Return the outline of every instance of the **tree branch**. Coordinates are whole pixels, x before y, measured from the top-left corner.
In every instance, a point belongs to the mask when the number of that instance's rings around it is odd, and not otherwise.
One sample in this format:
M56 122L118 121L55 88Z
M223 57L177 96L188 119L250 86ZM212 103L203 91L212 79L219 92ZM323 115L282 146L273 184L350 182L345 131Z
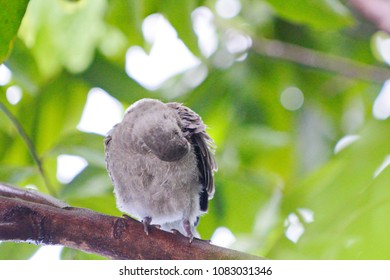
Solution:
M333 73L336 73L346 77L363 80L371 82L383 83L390 78L390 70L383 67L378 67L358 62L350 59L337 56L306 48L296 45L276 40L271 40L262 38L258 38L253 41L252 49L255 53L269 57L281 59L303 65Z
M13 187L5 184L0 184L0 241L24 241L29 242L33 241L38 244L51 245L61 245L114 259L260 259L259 257L212 245L206 241L194 239L192 243L184 236L163 231L153 227L149 230L149 235L145 235L142 223L130 218L114 217L98 213L87 209L64 207L64 203L38 193Z
M39 192L35 190L29 189L24 189L12 186L4 183L0 183L0 196L11 198L18 198L25 201L34 202L40 204L48 205L50 206L63 208L70 206L64 202L53 197Z
M390 34L390 1L384 0L349 0L349 3L353 6L367 19L372 22L380 29Z

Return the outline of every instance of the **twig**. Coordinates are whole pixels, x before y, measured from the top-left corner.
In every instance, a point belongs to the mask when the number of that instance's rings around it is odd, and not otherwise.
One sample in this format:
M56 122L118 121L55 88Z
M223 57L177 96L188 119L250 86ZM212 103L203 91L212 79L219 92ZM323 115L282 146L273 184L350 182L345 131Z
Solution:
M353 6L367 19L372 22L380 29L390 34L390 2L386 0L349 0L349 3Z
M46 187L48 191L51 195L56 196L56 192L55 190L50 183L48 178L45 172L41 161L32 142L20 123L15 117L7 108L1 101L0 104L0 110L4 112L4 113L14 126L25 143L33 159L37 166L39 173L43 179Z
M286 60L292 62L322 70L342 75L346 77L379 83L381 84L390 78L390 70L386 68L378 67L362 63L349 59L313 50L296 45L275 40L263 39L258 38L253 41L252 49L255 53L269 57Z
M15 192L14 187L7 191L8 185L0 185L0 240L7 241L34 241L38 244L52 245L57 244L114 259L260 259L259 257L236 251L212 245L206 241L194 239L192 243L184 236L163 231L153 227L149 230L149 235L145 235L143 224L130 218L122 218L105 215L85 209L68 207L62 208L57 205L51 205L44 200L43 205L37 198L27 201L23 198L30 195L23 194L23 190ZM15 198L5 197L4 194L13 194Z
M18 188L5 183L0 183L0 196L11 198L18 198L22 200L51 206L61 208L69 207L69 205L64 202L53 197L39 192L35 190Z

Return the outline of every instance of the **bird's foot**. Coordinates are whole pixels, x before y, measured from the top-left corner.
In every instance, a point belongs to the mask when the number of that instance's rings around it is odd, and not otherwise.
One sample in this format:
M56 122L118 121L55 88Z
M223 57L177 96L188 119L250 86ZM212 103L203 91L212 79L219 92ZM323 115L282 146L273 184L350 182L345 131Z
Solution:
M144 226L144 232L147 234L145 235L149 235L149 229L152 219L150 216L146 216L148 217L144 217L142 221L142 222Z
M161 229L161 226L156 224L151 224L152 218L148 216L149 217L146 217L141 221L144 227L144 230L147 235L148 235L149 231L149 228L152 227L159 229ZM137 221L138 223L138 220L126 214L122 214L123 218L130 220Z
M192 241L194 237L192 234L190 236L186 234L186 235L179 231L180 230L175 229L171 229L171 231L173 234L182 236L186 238L189 238L189 243L192 243Z
M194 238L194 236L191 229L191 225L189 220L188 219L184 219L183 222L183 227L187 237L189 238L189 243L193 243L192 242Z

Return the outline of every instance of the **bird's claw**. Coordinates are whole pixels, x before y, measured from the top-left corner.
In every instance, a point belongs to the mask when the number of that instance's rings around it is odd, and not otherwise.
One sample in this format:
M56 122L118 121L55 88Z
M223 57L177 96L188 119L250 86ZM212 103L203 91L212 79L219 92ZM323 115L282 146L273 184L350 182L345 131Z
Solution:
M186 234L189 239L189 243L191 244L194 238L194 236L191 229L191 225L188 219L184 219L183 222L183 227Z
M157 224L151 224L152 220L152 218L148 216L149 217L146 217L141 221L144 227L144 233L145 231L146 235L149 235L149 229L152 227L159 229L161 229L161 226Z
M191 244L194 238L194 236L191 230L191 226L189 221L187 220L183 220L183 227L185 234L176 229L171 229L171 232L174 234L178 234L183 236L189 238L189 243Z
M144 217L142 221L142 223L144 227L144 232L147 234L145 235L149 235L149 229L152 219L149 215L148 217Z
M182 234L179 230L175 229L171 229L171 231L173 234L180 235L184 237L189 238L189 243L191 244L194 238L193 234L192 233L188 235L186 235Z

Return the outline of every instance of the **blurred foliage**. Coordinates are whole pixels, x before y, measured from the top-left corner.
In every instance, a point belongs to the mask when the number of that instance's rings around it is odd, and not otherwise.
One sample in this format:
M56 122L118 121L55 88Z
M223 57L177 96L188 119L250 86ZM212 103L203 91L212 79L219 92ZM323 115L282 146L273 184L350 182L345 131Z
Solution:
M201 115L218 147L216 155L219 168L216 178L216 194L210 205L209 213L202 218L198 229L204 238L210 238L216 228L223 226L229 228L237 239L232 248L274 259L386 259L390 257L390 240L387 235L390 230L390 172L387 167L390 151L390 124L388 120L376 120L372 114L372 106L383 85L344 77L337 73L328 73L258 54L249 47L234 52L234 42L251 41L264 37L298 45L381 68L387 67L379 58L372 41L376 28L354 16L350 8L337 0L297 1L268 0L200 1L81 0L77 1L53 0L0 1L1 6L7 8L0 11L0 59L12 72L12 81L0 87L0 100L15 117L33 144L45 173L40 172L23 138L7 115L0 111L0 180L23 187L36 186L39 191L55 195L76 207L84 207L112 215L122 215L116 208L111 184L104 167L103 136L77 130L90 88L101 88L126 106L143 97L149 97L182 102ZM144 37L142 26L144 19L155 13L162 14L176 30L179 37L193 54L199 58L201 65L173 77L154 91L147 90L125 73L125 54L130 47L137 45L149 52L152 46ZM194 9L212 14L212 23L217 41L216 51L206 56L198 43L198 36L193 27ZM89 163L71 182L64 184L57 180L57 157L62 154L79 155ZM39 246L27 244L1 243L0 259L16 259L29 258ZM303 105L289 111L281 101L287 89L299 92L304 98ZM99 257L64 248L63 259L94 259ZM356 135L359 139L337 153L333 152L337 142L346 135ZM5 93L14 85L22 89L22 99L16 104L11 104ZM216 8L238 3L239 13L227 18ZM199 78L197 72L203 66L208 74L198 83L187 82ZM49 189L42 175L51 183ZM16 37L22 17L23 21Z
M1 29L0 38L0 62L4 61L4 60L12 48L13 43L17 35L18 30L24 14L26 10L29 0L14 1L0 0L0 31Z

